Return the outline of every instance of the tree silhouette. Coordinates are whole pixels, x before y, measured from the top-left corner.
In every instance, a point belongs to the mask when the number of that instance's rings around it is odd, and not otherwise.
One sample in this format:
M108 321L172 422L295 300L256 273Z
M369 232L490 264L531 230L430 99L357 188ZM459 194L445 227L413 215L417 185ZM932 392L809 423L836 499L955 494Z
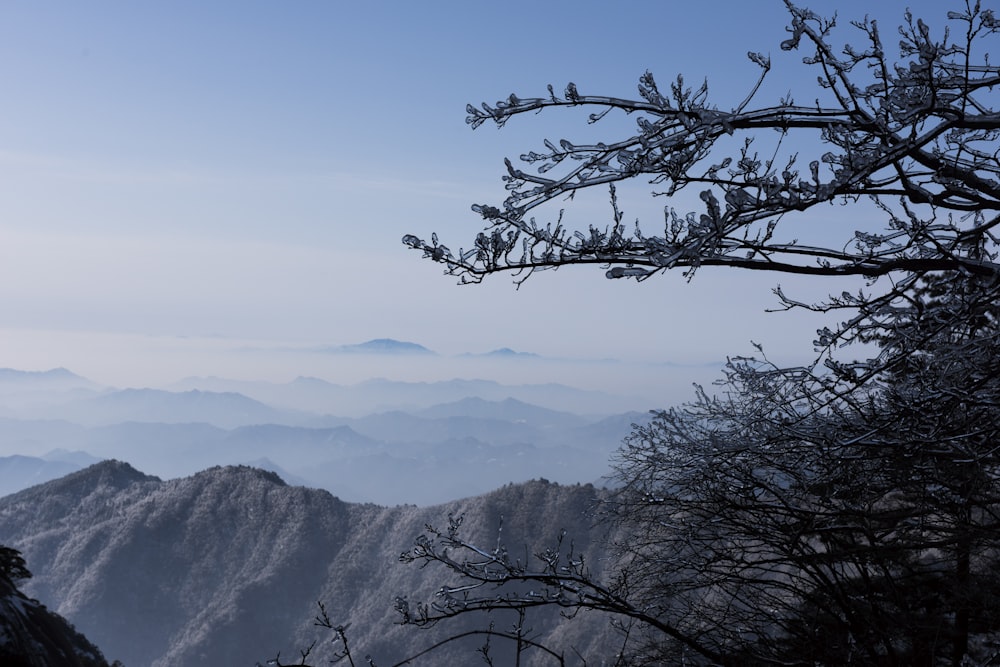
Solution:
M779 368L764 357L731 359L718 392L700 391L691 404L659 412L649 426L636 426L616 457L618 487L602 510L614 532L615 564L600 577L592 574L586 558L563 540L519 558L500 540L486 548L464 540L458 516L444 530L429 526L401 560L442 567L448 580L429 601L396 599L401 622L425 627L462 616L508 610L522 615L539 607L606 613L622 634L617 664L880 665L994 664L1000 655L985 639L1000 637L1000 444L1000 265L996 261L1000 220L1000 116L995 99L1000 69L988 60L1000 23L978 0L965 0L938 32L907 11L893 49L874 20L853 22L860 44L834 47L835 22L785 0L791 21L782 50L801 50L819 86L767 105L756 98L772 66L767 56L751 52L761 76L738 107L722 110L710 103L707 85L689 88L680 76L664 92L648 72L639 79L639 99L584 94L571 82L563 93L467 107L469 125L505 124L514 117L566 107L588 109L591 124L618 112L636 117L635 131L603 142L546 141L544 149L521 154L524 169L507 160L506 199L499 205L475 204L485 224L471 243L454 251L438 239L407 235L402 241L468 284L507 271L523 282L536 271L590 263L605 267L608 277L645 279L666 270L721 266L799 275L868 277L870 290L839 294L809 305L777 292L785 307L849 313L842 325L818 332L816 364L798 368ZM653 233L627 225L615 184L646 178L654 195L670 198L697 188L703 210L685 213L669 208ZM538 221L544 206L596 187L610 189L608 223L573 227L566 208ZM836 224L788 227L798 217L808 224L822 204L859 205L870 200L882 224L861 226L849 214ZM846 343L863 347L860 361L843 357ZM821 150L808 158L797 150L817 145ZM524 636L507 633L522 654ZM541 646L560 660L566 651Z
M20 551L6 546L0 545L0 575L13 583L33 577L31 573L26 566L26 562Z
M580 264L602 265L610 278L646 279L664 270L720 266L791 274L869 277L869 289L808 305L776 291L786 308L849 311L841 326L819 331L815 365L782 369L761 357L731 359L718 393L701 392L689 405L659 412L652 424L636 428L617 456L617 489L603 511L617 531L615 570L599 580L589 574L582 556L560 549L537 549L534 564L511 558L504 544L485 548L463 541L457 525L423 534L403 560L443 566L452 578L431 602L401 606L402 621L424 626L469 613L550 606L607 612L624 634L619 664L786 664L959 665L1000 659L972 640L1000 632L996 570L1000 531L1000 361L1000 265L996 261L1000 200L1000 117L995 101L1000 72L987 55L1000 25L992 11L971 0L947 14L948 28L939 32L906 12L894 54L874 20L853 22L862 44L833 47L834 23L785 0L792 20L783 50L805 50L804 63L816 70L818 86L805 105L790 95L772 105L756 103L771 62L751 52L762 75L739 106L725 111L710 104L706 85L689 89L680 76L664 93L648 71L639 80L639 100L582 94L573 83L559 94L467 107L472 128L558 107L590 107L592 124L615 112L636 115L636 132L607 142L580 144L564 139L520 156L527 169L507 161L507 198L500 206L476 204L486 224L468 247L454 251L439 240L407 235L402 241L468 284L507 271L523 282L536 271ZM615 184L647 178L654 194L669 198L688 188L698 188L704 210L684 214L668 207L663 226L652 234L627 226ZM595 187L609 187L611 211L608 223L573 227L564 208L545 223L536 219L544 205ZM858 206L870 200L883 224L862 228L847 214L837 229L795 226L811 238L791 238L788 223L832 202ZM845 359L840 347L861 344L867 358ZM797 147L822 145L822 152L805 159Z
M544 150L522 154L523 170L508 160L504 179L508 195L501 205L476 204L486 226L470 244L455 252L433 236L429 242L410 234L402 240L465 282L478 282L489 274L512 271L522 280L537 270L577 264L608 265L607 276L644 279L662 270L722 266L797 274L878 276L936 270L956 270L993 275L1000 270L991 253L975 253L969 249L995 248L994 228L1000 221L1000 169L996 149L1000 118L993 101L1000 74L986 53L999 26L993 11L969 0L962 10L947 13L952 29L938 32L906 12L895 60L875 21L854 22L864 43L837 49L831 44L835 23L785 0L791 18L790 35L780 48L805 51L804 63L817 71L818 89L798 94L810 101L799 103L790 94L775 104L756 105L756 96L772 64L758 52L748 55L761 69L760 79L737 108L720 109L710 103L707 84L690 89L681 76L663 92L649 71L639 79L639 99L583 94L571 82L560 97L550 86L547 96L523 99L513 95L492 105L468 106L467 122L474 128L491 121L501 127L516 116L566 107L592 108L592 124L616 112L636 115L636 133L596 144L546 141ZM627 228L613 185L636 178L649 180L654 195L671 197L688 187L698 188L705 210L683 214L667 208L664 224L652 233ZM815 229L815 241L791 239L783 230L789 220L830 202L853 203L870 196L884 213L885 224L878 230L858 229L847 215L833 243L829 229ZM533 217L543 205L594 187L611 187L611 219L606 223L574 229L561 211L549 223ZM796 147L820 144L824 151L807 160Z

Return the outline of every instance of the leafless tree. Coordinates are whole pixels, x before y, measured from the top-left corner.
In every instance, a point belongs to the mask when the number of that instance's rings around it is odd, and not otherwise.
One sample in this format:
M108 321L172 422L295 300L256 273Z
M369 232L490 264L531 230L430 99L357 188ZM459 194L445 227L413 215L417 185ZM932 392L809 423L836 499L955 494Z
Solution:
M1000 456L997 446L1000 423L1000 332L997 328L997 286L935 298L924 295L882 334L895 361L878 377L858 386L854 377L803 369L777 369L760 360L732 360L723 397L702 394L694 404L660 413L650 426L637 428L618 456L622 487L611 506L616 519L629 528L618 554L629 567L634 590L669 618L684 619L687 629L744 660L861 664L966 664L971 632L996 631L996 559L1000 538Z
M571 614L583 610L605 613L624 633L618 664L968 665L1000 659L1000 654L973 641L996 636L1000 628L1000 557L1000 300L1000 284L991 279L947 280L926 278L909 308L870 326L886 355L879 374L860 383L848 364L832 370L776 368L763 359L731 359L720 395L701 393L693 403L659 413L650 425L637 427L617 455L617 488L602 509L614 529L615 566L598 578L589 571L586 558L562 544L537 551L533 559L514 558L503 543L487 549L465 541L453 516L446 530L429 528L402 560L443 566L449 579L429 602L397 601L403 622L426 626L471 613L556 606Z
M520 156L536 173L507 164L507 198L501 206L475 205L486 224L469 249L452 250L437 239L403 238L463 282L476 282L493 273L513 272L521 282L536 271L578 264L605 265L608 277L645 279L663 270L723 266L795 274L869 277L871 292L844 293L817 304L799 303L778 290L785 307L851 311L841 327L821 330L816 342L824 363L802 368L777 368L764 357L731 359L719 394L700 393L692 404L660 412L650 425L636 428L616 459L619 489L604 509L618 532L616 570L597 580L577 555L540 550L537 565L511 560L502 545L487 550L463 541L454 526L424 535L405 559L442 565L455 577L430 604L399 609L405 621L424 624L483 610L551 605L608 612L626 632L621 664L976 664L1000 659L972 641L1000 630L996 568L1000 554L1000 326L1000 273L994 229L1000 222L1000 115L993 100L1000 76L987 53L1000 26L992 10L967 0L939 33L907 12L894 57L873 20L855 22L864 44L834 48L834 22L785 1L792 20L783 50L803 49L819 80L815 103L799 104L790 95L771 107L755 101L771 65L767 57L750 53L762 74L743 102L727 112L709 104L707 86L689 89L680 76L664 95L649 72L639 79L639 100L581 94L572 83L563 93L467 108L472 127L554 107L591 107L593 124L619 112L637 115L637 132L618 140L586 145L563 140ZM614 184L647 177L655 195L672 197L690 186L699 189L704 211L681 214L668 207L662 230L652 235L627 227ZM870 199L884 222L881 228L856 228L847 216L837 242L827 228L802 241L788 237L786 221L829 203L857 204ZM610 187L611 218L606 225L570 226L562 209L547 223L534 218L543 205L595 186ZM868 357L846 361L838 347L859 342ZM815 145L826 151L807 161L787 146Z
M785 307L851 311L843 325L820 331L816 343L824 363L800 368L777 368L764 357L731 359L719 393L700 392L691 404L660 412L649 426L636 427L616 458L618 488L603 510L615 532L615 566L595 577L585 558L563 542L518 559L500 542L488 549L464 540L457 516L442 530L431 527L401 559L444 568L448 580L430 601L396 600L402 623L428 626L471 614L509 610L521 619L512 632L480 631L564 663L564 650L536 644L522 633L524 614L538 607L605 612L622 633L618 664L865 664L880 665L995 664L1000 655L975 642L1000 632L1000 585L994 573L1000 561L1000 276L995 229L1000 222L1000 117L995 100L1000 71L988 58L1000 25L992 10L972 0L947 14L947 28L938 31L906 12L893 49L874 20L854 22L861 44L834 47L835 22L785 0L792 21L783 50L804 50L804 64L817 72L818 89L766 105L756 99L772 65L767 57L751 52L761 76L740 104L726 111L710 104L707 85L690 89L680 76L663 92L650 72L639 78L639 99L583 94L571 83L563 93L467 107L471 127L562 107L589 109L592 124L619 113L636 116L636 131L607 142L580 144L564 139L523 155L524 170L507 161L505 202L474 205L486 224L468 247L454 251L436 238L403 237L405 243L467 283L509 271L521 282L539 270L582 264L602 265L610 278L646 279L663 270L724 266L787 274L868 277L870 290L803 304L777 291ZM653 195L669 197L697 188L704 210L683 214L668 206L662 228L650 234L627 224L615 185L648 178ZM846 215L839 235L823 227L804 240L790 236L788 221L812 216L820 204L871 202L884 224L861 229ZM538 221L544 206L597 186L610 188L610 220L574 227L565 208ZM864 344L862 360L845 359L836 350L848 343ZM823 152L803 158L794 147L815 145Z
M497 272L515 272L521 281L537 270L577 264L605 265L608 276L644 279L662 270L722 266L797 274L883 276L937 270L961 270L978 274L996 274L994 227L1000 222L1000 166L997 155L1000 121L994 99L1000 72L987 55L999 25L993 11L972 0L948 15L950 28L938 32L906 12L895 58L874 20L854 22L864 44L836 49L832 42L835 23L785 0L791 18L790 35L780 48L805 51L804 63L817 71L819 89L798 94L806 103L789 95L775 104L757 105L756 96L772 64L758 52L748 55L761 69L760 78L740 105L727 111L710 104L707 85L691 89L680 76L663 92L649 71L639 79L639 99L583 94L571 82L560 97L550 86L548 96L523 99L513 95L492 105L468 106L467 122L474 128L490 121L501 127L514 117L565 107L593 108L592 124L618 112L637 116L635 134L594 144L546 141L544 150L526 152L520 159L534 170L507 163L507 197L501 205L474 204L487 224L470 245L454 252L434 235L429 242L410 234L402 240L468 283ZM668 206L662 229L651 234L627 226L615 194L616 182L648 178L654 194L670 198L688 187L699 188L705 211L681 214ZM830 202L855 202L871 197L885 214L882 229L857 229L847 215L837 242L829 243L829 229L816 229L816 241L791 239L784 230L787 220ZM574 229L561 211L544 222L533 217L542 206L593 187L610 187L612 208L609 222ZM819 145L825 151L807 160L793 147Z

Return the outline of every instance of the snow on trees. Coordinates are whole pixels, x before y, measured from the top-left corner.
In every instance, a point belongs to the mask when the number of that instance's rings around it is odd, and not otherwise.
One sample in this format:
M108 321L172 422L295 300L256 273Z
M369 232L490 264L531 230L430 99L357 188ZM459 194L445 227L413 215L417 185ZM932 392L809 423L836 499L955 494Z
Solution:
M947 13L946 28L937 29L907 12L897 35L889 40L874 20L853 22L859 44L834 47L835 23L786 0L791 22L782 49L802 51L819 87L764 105L756 98L772 66L767 56L750 53L761 77L737 107L722 110L710 103L707 86L689 88L681 77L663 91L649 72L639 79L639 99L584 94L570 83L563 92L467 107L469 125L504 124L516 116L573 107L589 109L592 124L619 112L635 116L635 132L599 143L551 141L507 164L505 201L473 206L486 223L472 242L456 251L439 240L407 235L402 241L468 284L508 271L521 282L537 271L571 265L599 264L610 278L646 279L664 270L724 266L785 274L868 277L870 290L807 304L778 293L785 306L847 313L843 325L818 332L816 365L781 369L761 357L732 359L717 393L700 392L690 404L659 412L648 426L636 427L617 455L617 488L600 510L613 534L617 560L597 578L568 542L529 552L502 544L484 548L465 541L454 517L446 530L429 529L401 559L443 567L449 578L432 601L396 604L403 623L427 625L474 613L516 612L518 629L539 605L607 613L623 634L616 664L993 664L1000 627L998 564L1000 549L1000 320L1000 274L996 228L1000 223L1000 113L995 109L1000 69L988 59L1000 25L993 11L969 0ZM702 210L686 213L667 207L662 225L626 225L616 184L647 178L654 194L670 199L691 188L699 192ZM546 204L572 199L578 191L608 187L610 220L575 228L566 209L539 220ZM796 234L804 232L820 204L874 205L882 225L860 229L849 213L800 240L786 230L797 217ZM854 361L840 348L853 342L867 355ZM823 149L807 157L796 150L814 144ZM557 664L572 650L556 650Z
M433 236L429 242L410 234L402 241L469 283L499 272L518 272L521 280L537 270L575 264L608 265L607 276L645 278L664 269L721 266L800 274L877 276L945 269L995 275L1000 267L982 248L995 249L994 229L1000 221L1000 168L996 147L1000 122L994 99L1000 75L987 53L1000 24L992 11L969 1L962 10L947 13L952 30L936 30L908 13L900 30L896 60L875 21L854 22L865 43L836 49L831 42L835 23L785 0L791 16L790 36L780 48L805 52L804 63L817 71L819 90L799 91L774 104L756 105L756 95L772 64L758 52L748 55L761 69L760 79L738 107L726 110L711 105L707 85L690 89L681 76L663 92L649 71L639 78L639 99L582 94L571 82L560 97L550 86L547 97L521 98L515 95L494 104L469 105L467 122L474 128L490 122L502 127L514 117L568 107L592 108L591 124L617 112L636 116L636 133L604 142L583 144L563 139L520 156L524 169L507 160L506 198L500 205L474 204L487 225L473 241L456 252ZM823 242L827 229L814 244L782 235L789 220L830 202L854 202L863 197L873 198L883 210L885 224L879 232L859 231L846 215L836 243ZM667 207L664 224L651 233L627 227L615 195L616 182L648 178L654 194L670 198L686 188L698 188L704 210L682 214ZM563 211L545 223L534 218L543 205L594 187L611 187L611 215L608 223L573 229ZM825 152L807 157L797 154L797 145L821 144Z

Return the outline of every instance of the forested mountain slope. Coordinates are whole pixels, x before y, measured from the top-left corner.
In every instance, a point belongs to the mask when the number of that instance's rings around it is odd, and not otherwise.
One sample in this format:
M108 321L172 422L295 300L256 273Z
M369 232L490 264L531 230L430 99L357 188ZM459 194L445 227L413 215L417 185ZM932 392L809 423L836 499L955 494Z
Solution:
M43 604L24 595L8 578L0 576L0 663L6 667L109 667L100 650L79 633L64 619L48 610Z
M317 639L311 663L324 665L331 653L330 635L312 624L321 600L336 623L351 623L347 633L357 656L372 655L382 664L391 664L466 626L458 623L430 631L399 626L392 604L397 594L425 600L448 579L444 572L397 562L426 524L447 525L448 515L465 514L466 537L493 545L502 520L504 543L529 553L553 543L564 529L598 569L601 565L600 533L589 514L600 492L590 486L561 486L542 481L508 486L485 495L430 508L378 506L344 503L326 491L287 485L273 473L246 467L213 468L187 478L164 481L142 474L123 462L106 461L70 475L0 499L0 541L22 551L34 574L25 592L45 600L109 654L131 667L178 665L252 665L280 654L288 662ZM538 639L549 638L575 660L574 650L589 658L614 653L613 632L604 617L582 615L571 622L552 613L527 619ZM474 662L481 638L434 655L426 665L446 659ZM505 630L517 619L500 615L478 621L483 628L492 620Z

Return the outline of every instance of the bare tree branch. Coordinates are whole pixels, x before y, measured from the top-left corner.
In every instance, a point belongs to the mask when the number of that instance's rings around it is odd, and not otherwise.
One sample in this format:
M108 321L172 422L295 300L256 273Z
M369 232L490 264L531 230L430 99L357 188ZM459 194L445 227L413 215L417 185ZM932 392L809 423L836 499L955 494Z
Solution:
M896 59L892 59L874 20L853 23L865 41L864 48L845 47L839 54L831 45L834 23L787 2L791 35L781 49L805 51L804 63L819 69L820 95L831 103L806 106L786 98L776 105L751 106L772 63L755 52L749 58L761 68L761 76L739 107L726 111L709 104L707 85L692 90L680 76L664 94L648 71L639 79L639 99L582 94L570 83L560 97L550 86L547 97L523 99L514 95L495 104L469 105L467 122L474 128L490 121L501 127L515 116L566 107L594 107L590 122L599 122L611 112L637 115L637 133L606 143L545 142L545 150L520 155L533 172L507 164L507 197L501 206L478 204L472 207L487 223L470 248L455 252L437 240L408 235L402 241L465 282L477 282L496 272L515 272L520 282L537 270L576 264L608 266L607 277L644 279L662 270L722 266L798 274L885 276L893 273L960 270L986 276L1000 273L992 230L1000 221L1000 115L992 100L1000 72L982 51L1000 26L991 11L966 2L965 12L949 12L948 19L961 29L962 41L933 36L924 23L907 14ZM841 244L781 240L782 221L835 201L852 202L869 197L893 213L881 233L845 221ZM683 214L667 208L662 232L651 235L624 226L613 185L637 178L648 178L656 195L673 196L688 187L700 188L704 212ZM574 229L564 223L562 212L552 224L537 223L532 214L543 205L595 187L611 187L612 218L608 225ZM783 153L782 145L826 144L827 151L805 163L797 153ZM777 137L772 156L763 159L753 146L768 137Z

